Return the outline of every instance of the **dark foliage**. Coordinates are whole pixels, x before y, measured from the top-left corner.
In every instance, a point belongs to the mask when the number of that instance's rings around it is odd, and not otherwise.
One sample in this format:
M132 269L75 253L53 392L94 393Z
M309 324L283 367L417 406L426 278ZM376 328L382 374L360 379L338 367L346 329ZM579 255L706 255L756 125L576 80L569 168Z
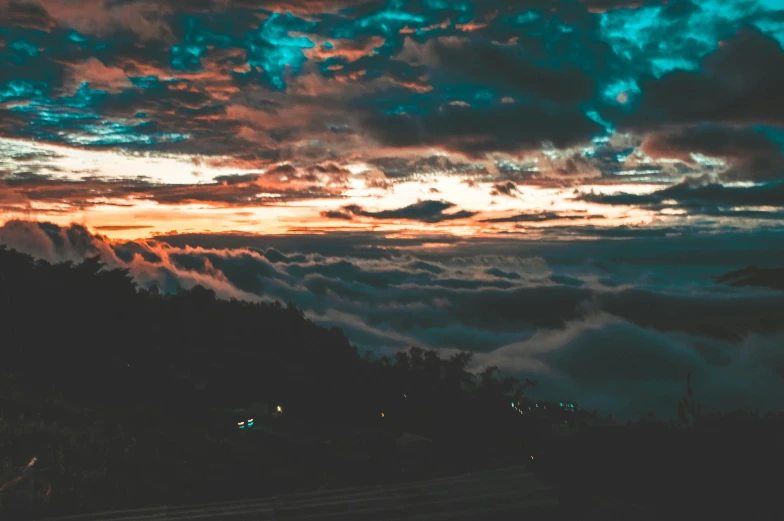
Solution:
M15 394L40 397L19 407L17 400L6 403L7 410L20 409L3 424L11 441L4 449L17 466L34 454L47 454L42 465L63 457L68 463L55 468L54 504L65 490L73 497L86 493L78 487L94 487L112 501L100 506L132 506L166 499L151 492L150 480L158 481L169 499L180 489L200 491L199 500L221 496L215 483L195 489L191 477L238 458L214 447L226 436L238 435L229 411L256 403L284 405L288 436L280 439L296 440L308 435L319 443L331 438L363 438L344 445L340 461L298 445L278 447L275 457L249 449L245 454L277 478L297 470L315 475L328 467L329 480L342 479L339 471L355 470L355 479L385 480L395 476L401 466L388 445L367 440L390 440L406 431L430 439L428 453L449 467L472 461L483 462L509 432L509 398L521 395L515 380L502 378L492 368L477 378L467 371L470 354L458 354L443 360L435 352L414 348L391 359L362 358L339 329L318 327L293 305L219 300L212 291L199 286L172 295L138 288L126 270L109 269L94 257L79 264L52 264L0 247L0 351L3 375L13 375ZM268 479L242 461L234 470L212 474L215 481L235 473L254 480ZM52 401L87 412L61 419ZM452 450L463 451L468 442L480 448L463 462L452 456ZM21 430L39 431L39 443L19 438ZM296 462L304 459L287 469L280 468L281 458ZM109 475L120 490L104 490ZM36 410L32 428L25 410ZM169 454L188 454L186 463ZM90 452L101 456L73 458Z
M0 317L2 328L4 371L22 375L33 386L118 407L154 409L176 416L192 417L191 411L241 406L251 401L286 404L288 415L311 418L371 422L386 408L394 418L406 391L417 398L417 408L407 409L412 422L428 428L464 399L474 403L505 400L515 392L515 382L488 372L476 383L466 369L471 355L460 354L444 361L434 352L413 348L391 360L373 361L361 358L340 329L318 327L293 305L219 300L212 291L199 286L170 295L138 288L126 270L108 269L95 257L78 264L52 264L0 248Z

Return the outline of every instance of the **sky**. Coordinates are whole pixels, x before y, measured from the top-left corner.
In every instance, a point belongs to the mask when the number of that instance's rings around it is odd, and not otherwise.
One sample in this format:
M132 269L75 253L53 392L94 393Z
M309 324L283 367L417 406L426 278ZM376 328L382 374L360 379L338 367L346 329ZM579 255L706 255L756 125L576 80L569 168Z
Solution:
M691 371L707 405L784 408L784 359L781 291L724 286L711 277L751 264L773 267L781 263L784 185L784 0L0 0L0 242L55 262L99 253L111 265L129 268L142 286L155 284L167 291L202 283L225 297L292 300L317 322L342 327L359 348L385 354L413 344L449 352L459 349L475 352L476 368L491 365L540 380L537 390L618 414L672 410Z

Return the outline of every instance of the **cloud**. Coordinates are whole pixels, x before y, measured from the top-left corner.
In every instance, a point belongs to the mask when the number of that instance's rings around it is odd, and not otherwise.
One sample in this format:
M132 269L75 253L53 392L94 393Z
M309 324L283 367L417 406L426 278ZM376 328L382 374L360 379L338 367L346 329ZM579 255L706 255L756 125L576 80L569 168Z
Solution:
M503 104L482 108L451 104L417 113L384 114L368 113L363 121L363 126L384 146L396 148L439 147L444 150L469 157L480 158L490 152L503 152L516 153L540 148L544 142L550 142L561 149L589 141L591 137L602 132L602 127L577 108L520 103L510 106Z
M85 82L90 84L92 88L109 91L116 92L131 88L133 86L125 71L118 67L108 67L95 57L91 57L84 61L71 64L68 71L69 77L68 84L64 89L72 94L76 93L81 85Z
M493 196L498 196L502 195L510 197L515 197L519 192L516 185L513 182L509 181L505 183L498 183L494 185L492 190L490 194Z
M348 221L353 220L353 213L349 210L333 210L331 211L325 211L321 212L321 216L330 219L335 219L346 220Z
M726 273L714 278L716 282L738 286L751 286L766 287L774 289L784 290L784 268L758 268L755 266L748 266L748 267Z
M541 222L565 220L577 220L604 219L603 215L575 214L566 214L555 212L539 212L535 213L525 213L504 217L485 219L480 222L489 223L506 223L529 222Z
M489 175L487 168L484 164L458 161L445 155L433 155L421 157L380 157L372 158L368 162L384 173L387 178L393 181L403 181L425 175L472 177L485 176Z
M657 159L662 158L677 159L694 166L699 164L696 154L727 161L727 166L720 173L726 180L742 180L761 181L784 178L784 153L781 143L776 142L763 132L733 127L724 127L709 125L676 129L668 132L658 132L647 135L641 144L641 151L651 157Z
M101 226L95 226L95 230L100 231L114 231L135 230L139 230L153 228L153 226L147 225L105 225Z
M669 0L580 0L580 2L593 12L604 12L619 9L625 9L636 8L667 3Z
M663 205L668 201L674 201L676 205L691 208L722 206L726 207L747 206L763 207L767 206L784 207L784 182L775 181L751 186L726 186L715 183L704 184L697 182L685 182L647 194L637 194L621 193L602 195L589 193L580 195L579 198L592 203L607 204L652 206Z
M99 255L113 265L117 265L118 261L109 244L99 237L93 236L85 227L75 224L65 228L49 223L43 223L15 220L9 220L0 227L0 244L8 245L20 251L51 262L60 262L65 261L78 262L89 256Z
M699 230L695 227L657 226L647 226L639 225L635 226L622 225L613 227L585 226L576 227L554 226L550 226L541 230L541 233L551 237L590 237L595 238L599 237L610 238L661 238L685 235L688 236L698 233Z
M721 41L717 49L703 57L698 70L675 70L659 77L646 77L639 82L641 93L634 109L621 119L623 127L642 128L653 125L672 124L694 125L709 122L723 124L738 124L745 125L760 124L781 125L784 121L784 94L777 87L784 79L784 50L777 40L753 27L745 27L732 37Z
M376 211L369 211L357 205L348 205L343 207L338 211L326 211L320 214L324 217L337 219L350 220L354 217L362 217L380 220L412 220L427 223L434 223L471 218L478 213L464 210L448 213L444 211L454 208L456 204L445 201L431 200L423 200L400 209Z
M663 334L605 314L597 314L586 319L570 323L562 330L540 332L523 342L507 345L489 353L475 356L475 362L484 366L495 365L515 372L522 377L534 377L539 383L528 395L544 398L579 396L575 400L585 409L611 410L616 417L626 418L643 416L649 411L664 419L674 417L677 402L685 393L686 375L691 374L697 398L704 411L719 411L764 403L773 410L781 408L784 402L771 403L767 397L772 390L784 390L784 381L778 373L782 367L781 352L775 346L781 335L751 337L738 345L726 342L706 340L696 336Z
M184 184L166 183L141 176L118 178L99 177L93 174L80 176L16 172L0 177L0 195L9 211L24 212L33 202L43 209L51 204L53 213L60 213L110 204L129 205L129 201L152 201L160 204L175 205L194 203L206 203L220 207L238 206L243 207L261 206L296 200L336 197L349 181L350 172L338 167L318 165L307 170L301 169L286 164L274 166L264 173L217 176L210 182Z
M454 76L461 81L479 83L501 89L511 95L525 93L537 99L568 105L589 99L596 94L596 79L590 72L568 64L559 68L543 66L542 61L532 59L530 51L539 49L540 41L524 41L514 45L501 45L490 40L451 37L433 38L423 47L417 47L406 41L409 51L404 53L404 58L424 62L433 70L431 74Z
M118 30L129 31L146 40L165 40L171 38L171 30L164 17L171 12L168 3L144 0L117 3L106 0L22 0L10 3L8 10L11 15L19 16L20 12L30 18L36 17L35 25L39 27L49 27L53 24L75 29L84 33L104 36Z
M554 160L548 158L547 163L551 169L544 174L559 178L586 179L602 177L602 172L593 159L589 158L578 152L574 152L563 157L558 158Z

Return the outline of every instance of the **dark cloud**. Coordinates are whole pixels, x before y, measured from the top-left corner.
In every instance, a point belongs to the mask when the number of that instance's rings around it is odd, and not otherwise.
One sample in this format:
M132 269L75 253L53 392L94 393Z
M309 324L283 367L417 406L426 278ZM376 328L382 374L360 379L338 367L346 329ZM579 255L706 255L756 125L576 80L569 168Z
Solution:
M738 270L734 270L714 278L718 283L734 285L735 286L748 286L765 287L780 290L784 290L784 268L761 268L754 266L750 266Z
M523 39L516 45L500 45L491 41L472 39L445 38L431 40L431 47L423 51L431 53L438 64L436 73L459 75L461 80L490 86L501 89L509 94L520 94L524 93L537 99L567 105L575 104L592 98L596 93L597 81L591 72L567 63L559 68L543 67L540 60L547 57L547 42L539 39Z
M422 157L383 157L370 159L369 163L382 171L387 178L394 180L405 180L409 178L415 178L424 174L465 176L474 178L489 177L489 173L484 165L473 163L459 162L444 155L435 155Z
M524 213L506 217L486 219L481 222L488 223L503 223L526 222L542 222L564 220L575 220L604 219L603 215L591 215L582 213L576 214L566 214L555 212L540 212L536 213Z
M327 218L331 219L352 220L353 218L353 213L347 210L335 210L331 211L327 211L321 212L321 216Z
M696 228L666 226L662 227L632 226L623 225L612 227L585 226L570 228L552 226L544 229L541 232L550 236L597 237L626 239L655 238L661 238L684 235L689 236L698 232Z
M348 205L343 207L338 211L330 211L322 212L322 216L329 218L349 220L356 216L381 220L412 220L427 223L433 223L470 218L478 213L462 210L449 213L445 212L454 208L456 204L445 201L431 200L423 200L400 209L379 211L375 212L366 210L358 205Z
M653 76L642 79L639 83L641 94L635 108L625 117L621 118L622 125L628 128L645 128L649 126L674 123L692 125L708 122L740 124L764 124L779 125L784 124L784 94L778 86L784 81L784 50L777 40L753 27L745 27L734 36L721 42L716 50L703 58L698 71L674 70L658 78Z
M497 196L502 195L511 197L515 197L519 192L515 183L509 181L505 183L498 183L494 185L492 190L490 194L493 196Z
M594 159L587 157L580 153L573 153L560 159L548 161L553 176L557 178L564 178L583 179L601 177L602 173L596 164Z
M364 125L383 145L398 148L439 147L452 152L473 157L482 157L487 153L496 151L513 153L540 148L544 142L550 142L561 149L589 141L591 137L602 132L603 128L579 109L555 105L550 106L525 103L517 103L510 105L501 104L481 109L462 105L447 105L429 110L422 114L414 113L388 114L369 113L364 120Z
M650 157L679 159L685 163L693 165L698 164L692 154L697 154L725 160L728 164L721 172L722 176L729 180L747 180L760 181L784 178L784 152L781 143L776 142L763 132L733 127L722 127L710 125L703 125L650 134L642 142L641 150Z
M585 7L594 12L604 12L616 9L620 9L639 8L639 7L666 4L669 0L579 0Z
M313 178L297 169L297 175L289 176L280 172L218 176L213 182L192 184L164 184L144 177L115 179L92 176L72 177L66 178L47 174L21 173L0 177L0 194L5 200L9 210L24 211L31 202L47 204L65 205L73 209L83 209L106 204L128 205L127 198L152 201L163 204L174 205L193 203L208 203L218 206L260 206L280 203L286 201L334 197L339 184L335 180Z
M42 31L47 31L52 29L54 22L43 7L37 4L22 2L10 1L0 9L0 19L4 24Z
M585 194L578 196L582 200L595 203L609 204L652 206L663 205L667 201L675 201L677 205L689 208L711 207L718 206L728 207L743 206L773 206L780 207L784 206L784 182L778 181L752 186L726 186L719 184L705 184L689 182L685 182L647 194L635 194L621 193L604 195L592 194Z
M485 271L485 273L492 276L506 279L517 280L521 278L520 274L516 272L508 272L498 268L490 268Z

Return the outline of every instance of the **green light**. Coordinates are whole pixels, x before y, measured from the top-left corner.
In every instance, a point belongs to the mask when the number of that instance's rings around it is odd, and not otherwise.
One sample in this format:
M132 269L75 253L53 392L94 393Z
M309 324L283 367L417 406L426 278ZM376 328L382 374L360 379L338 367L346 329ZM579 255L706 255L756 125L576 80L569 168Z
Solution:
M563 402L559 402L559 404L562 408L564 406Z
M250 427L252 427L254 424L254 422L248 422L247 426Z
M245 427L245 425L240 425L239 427L240 429L244 429Z
M514 405L514 402L511 402L511 406L514 407L515 403Z

